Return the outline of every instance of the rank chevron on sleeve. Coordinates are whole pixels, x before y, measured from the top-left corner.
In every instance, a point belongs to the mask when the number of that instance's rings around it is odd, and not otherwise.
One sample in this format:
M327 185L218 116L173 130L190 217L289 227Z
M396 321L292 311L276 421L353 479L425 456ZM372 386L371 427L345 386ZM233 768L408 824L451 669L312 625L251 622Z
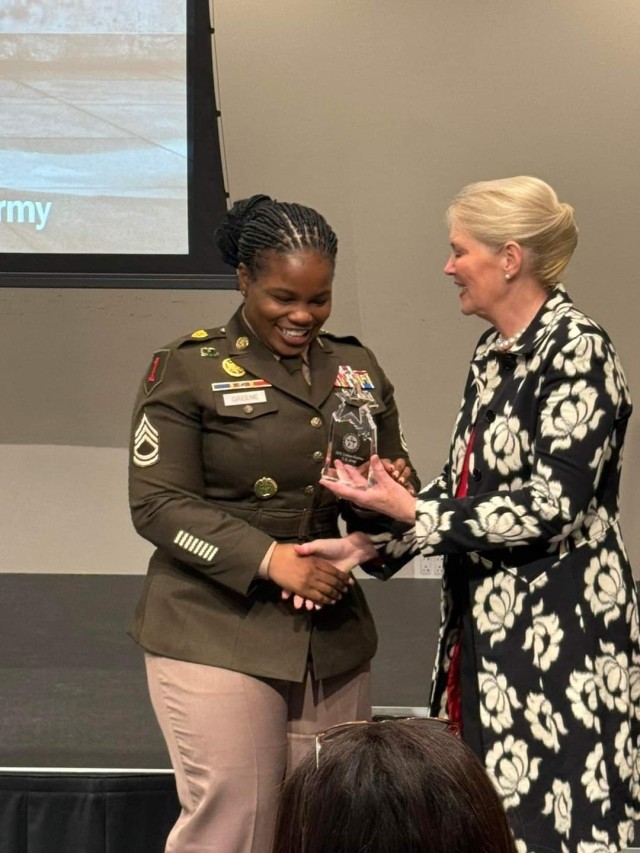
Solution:
M133 463L139 467L148 467L156 464L159 460L159 434L157 430L150 421L144 411L141 420L134 434Z

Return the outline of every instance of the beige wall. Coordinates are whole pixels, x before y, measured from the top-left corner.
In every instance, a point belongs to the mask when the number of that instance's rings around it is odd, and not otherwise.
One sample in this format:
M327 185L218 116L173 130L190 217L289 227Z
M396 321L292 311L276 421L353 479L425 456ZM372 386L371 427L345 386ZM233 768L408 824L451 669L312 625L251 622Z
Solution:
M542 0L536 3L511 0L215 0L215 18L219 92L231 198L260 191L319 207L341 238L332 329L354 333L373 346L395 384L405 431L423 479L440 471L474 341L484 324L459 316L456 296L441 270L448 250L442 213L454 192L471 180L531 172L549 181L576 207L582 238L566 282L576 303L604 325L616 342L636 400L640 401L636 246L640 229L640 179L636 156L639 131L640 4L635 0ZM231 293L132 291L0 291L1 397L0 462L5 487L0 494L0 571L143 571L147 549L130 530L125 504L125 446L132 395L152 348L195 327L225 321L236 301ZM640 533L634 522L640 510L640 428L636 416L630 427L623 480L623 527L635 567L640 570Z

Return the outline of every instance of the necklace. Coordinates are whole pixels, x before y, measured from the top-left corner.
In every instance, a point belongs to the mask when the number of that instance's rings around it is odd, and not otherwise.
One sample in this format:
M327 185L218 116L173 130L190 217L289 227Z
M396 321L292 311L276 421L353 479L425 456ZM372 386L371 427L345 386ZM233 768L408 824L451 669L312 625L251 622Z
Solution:
M525 327L509 338L505 338L500 335L497 338L494 343L494 349L500 352L504 352L510 349L520 338L526 329Z

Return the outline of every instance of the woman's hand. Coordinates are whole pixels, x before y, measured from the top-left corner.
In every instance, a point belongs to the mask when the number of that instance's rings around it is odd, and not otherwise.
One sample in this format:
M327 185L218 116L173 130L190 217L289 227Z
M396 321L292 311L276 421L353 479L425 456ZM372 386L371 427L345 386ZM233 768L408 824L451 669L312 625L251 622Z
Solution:
M414 487L408 482L414 470L409 466L404 458L399 458L394 461L384 458L381 461L386 471L413 496L416 493Z
M268 568L268 577L285 590L319 605L333 604L340 599L353 583L353 578L323 558L314 556L304 557L297 553L294 545L280 543L274 548Z
M376 551L369 537L364 532L355 532L341 538L316 539L312 541L294 545L295 550L299 555L307 557L312 556L324 558L344 572L350 573L354 567L376 557Z
M355 532L343 538L335 539L321 539L310 542L294 545L294 549L299 555L307 557L315 556L324 557L344 572L349 574L355 566L376 556L376 551L368 536L361 532ZM304 608L308 610L319 609L320 605L298 595L293 595L293 608L299 610ZM282 597L285 601L291 598L291 594L283 590Z
M306 599L299 595L290 593L285 590L282 590L281 595L282 600L287 600L292 599L293 609L298 610L305 609L309 611L322 609L322 605L316 604L309 599Z
M371 471L376 484L367 488L367 479L354 467L345 465L338 460L334 461L339 482L321 478L321 484L336 495L366 509L370 509L398 520L413 524L415 520L416 508L416 499L407 489L389 475L382 461L377 455L373 455L370 461Z

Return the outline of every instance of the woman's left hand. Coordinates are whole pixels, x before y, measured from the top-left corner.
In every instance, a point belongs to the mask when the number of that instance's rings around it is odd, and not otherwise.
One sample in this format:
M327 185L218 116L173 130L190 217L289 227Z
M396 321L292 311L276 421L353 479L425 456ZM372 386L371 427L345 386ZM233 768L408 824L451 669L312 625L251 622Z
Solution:
M375 511L406 523L414 523L416 511L416 498L388 473L382 461L377 455L372 455L369 465L376 485L367 487L367 479L355 468L335 460L338 481L321 478L321 484L339 497L349 501L363 508Z

